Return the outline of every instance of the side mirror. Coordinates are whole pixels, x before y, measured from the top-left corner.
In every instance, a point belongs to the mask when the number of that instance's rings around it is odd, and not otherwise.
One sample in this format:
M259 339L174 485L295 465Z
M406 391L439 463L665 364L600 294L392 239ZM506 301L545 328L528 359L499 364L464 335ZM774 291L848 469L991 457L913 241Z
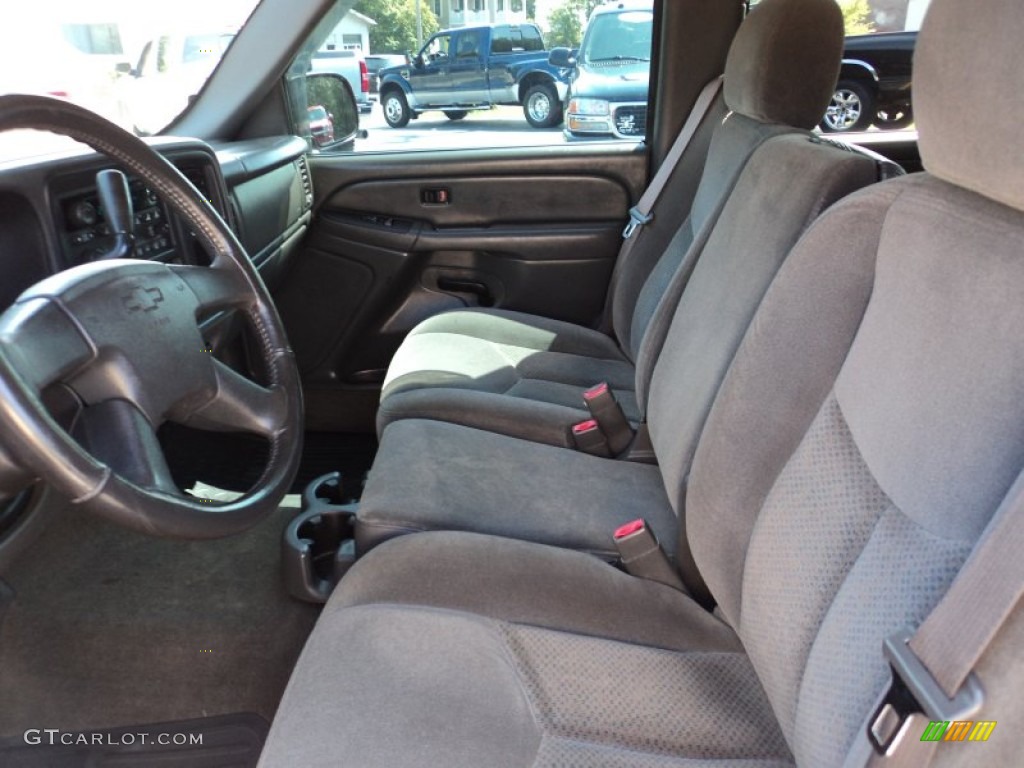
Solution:
M333 136L326 140L326 134L320 131L314 132L314 126L308 126L310 137L315 145L322 148L328 146L334 149L351 149L354 139L360 136L358 107L352 88L345 78L335 73L314 73L306 75L307 110L321 107L330 119Z
M130 76L136 74L131 64L126 61L122 61L115 64L115 72L119 75Z
M576 54L577 52L564 47L557 47L550 50L548 62L552 66L562 68L570 68L576 66Z
M425 58L422 52L413 57L413 65L417 68L422 68L425 64Z

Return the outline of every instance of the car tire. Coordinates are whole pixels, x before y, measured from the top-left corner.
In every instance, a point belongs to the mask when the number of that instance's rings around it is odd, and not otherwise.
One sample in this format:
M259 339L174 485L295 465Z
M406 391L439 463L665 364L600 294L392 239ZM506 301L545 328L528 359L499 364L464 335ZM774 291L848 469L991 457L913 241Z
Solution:
M467 116L468 112L465 110L448 110L444 112L444 113L447 118L452 121L456 121L461 120Z
M382 98L382 109L386 122L393 128L401 128L406 126L410 120L411 114L407 101L404 95L400 90L393 89L386 92Z
M540 83L529 88L523 101L523 109L526 120L533 128L548 128L558 125L562 120L561 104L558 99L555 87L549 83Z
M827 133L852 132L866 130L874 121L876 113L874 96L864 85L856 81L846 80L838 83L825 115L820 124L821 130Z

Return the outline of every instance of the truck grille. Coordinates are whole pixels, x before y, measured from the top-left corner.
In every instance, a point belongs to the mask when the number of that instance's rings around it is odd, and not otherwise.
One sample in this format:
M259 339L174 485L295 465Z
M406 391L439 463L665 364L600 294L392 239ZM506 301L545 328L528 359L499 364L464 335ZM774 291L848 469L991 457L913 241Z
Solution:
M614 106L613 119L614 131L617 136L624 138L641 138L645 135L647 118L647 104L626 104Z

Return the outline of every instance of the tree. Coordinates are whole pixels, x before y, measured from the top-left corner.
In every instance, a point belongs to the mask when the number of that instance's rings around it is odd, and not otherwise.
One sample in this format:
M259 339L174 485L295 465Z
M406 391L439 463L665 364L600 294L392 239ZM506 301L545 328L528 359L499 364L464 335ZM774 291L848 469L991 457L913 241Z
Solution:
M582 41L583 25L594 8L600 4L601 0L563 0L562 4L555 8L549 16L549 27L546 38L549 47L562 46L572 48L578 48Z
M370 51L374 53L403 53L412 52L417 49L416 0L358 0L354 6L355 10L378 23L369 30ZM424 40L439 29L438 22L426 0L420 0L422 30Z
M839 0L839 4L843 14L845 34L850 35L871 34L874 30L874 25L871 18L871 10L867 0Z

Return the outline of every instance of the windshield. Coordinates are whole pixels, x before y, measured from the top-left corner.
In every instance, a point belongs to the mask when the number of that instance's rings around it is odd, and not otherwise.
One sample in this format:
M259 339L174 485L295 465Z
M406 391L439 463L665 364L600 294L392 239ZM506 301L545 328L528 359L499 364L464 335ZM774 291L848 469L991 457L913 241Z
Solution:
M585 63L649 61L651 49L653 21L653 14L648 11L626 11L618 13L607 13L597 15L590 21L583 46L582 58Z
M174 4L158 0L46 0L18 5L18 11L8 11L0 28L0 92L51 95L78 103L141 135L157 133L181 113L213 72L236 33L259 0L175 0Z

